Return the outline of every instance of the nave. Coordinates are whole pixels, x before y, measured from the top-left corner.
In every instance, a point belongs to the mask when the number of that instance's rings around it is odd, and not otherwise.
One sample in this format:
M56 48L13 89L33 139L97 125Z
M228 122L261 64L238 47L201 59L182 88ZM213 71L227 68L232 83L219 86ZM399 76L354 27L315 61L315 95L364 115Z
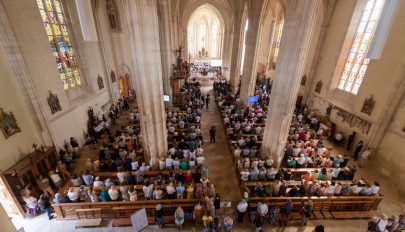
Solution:
M236 206L242 196L238 180L239 178L235 170L234 158L225 135L225 131L222 123L221 116L215 101L211 101L207 110L204 106L201 118L201 127L204 140L203 146L205 159L205 164L209 170L209 179L215 186L216 192L220 193L222 201L232 201L232 207L221 212L221 216L228 215L234 219L234 224L233 231L252 231L255 225L246 218L242 224L237 223L236 218ZM306 227L299 226L299 222L295 221L290 222L287 227L280 227L264 223L264 231L312 231L316 226L321 224L325 226L326 231L366 231L368 220L361 219L353 220L334 220L332 219L324 220L311 219ZM399 214L405 206L402 202L399 205L397 201L403 197L395 184L388 179L381 178L371 169L366 168L364 169L358 169L355 179L365 177L379 182L383 193L390 189L389 194L385 194L384 199L379 206L377 213L391 215ZM70 231L74 230L76 220L57 220L47 221L45 213L36 217L26 219L23 224L25 231ZM85 145L80 151L81 157L75 161L72 167L72 173L80 173L84 171L86 167L84 164L88 158L95 160L97 157L93 145ZM111 220L107 220L101 228L93 228L80 229L83 231L133 231L127 227L120 228L118 227L111 227ZM217 129L216 143L210 143L209 138L209 130L214 124ZM202 91L213 95L212 86L212 82L207 83L202 82ZM125 122L129 112L122 112L117 122L117 126ZM186 231L192 231L194 223L187 222L182 230ZM147 231L155 231L159 229L156 225L151 225L144 230ZM168 225L163 231L177 231L174 225ZM334 147L334 153L339 153L344 152L343 147ZM203 228L196 227L198 231ZM352 159L348 162L353 163Z

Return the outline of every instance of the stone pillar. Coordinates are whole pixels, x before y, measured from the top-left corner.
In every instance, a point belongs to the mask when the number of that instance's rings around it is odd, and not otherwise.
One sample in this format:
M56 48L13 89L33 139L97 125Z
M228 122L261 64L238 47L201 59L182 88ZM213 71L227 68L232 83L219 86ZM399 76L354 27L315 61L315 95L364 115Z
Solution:
M168 0L164 1L158 1L158 7L159 29L159 34L161 54L162 70L163 84L164 94L169 95L172 100L172 90L170 84L170 77L172 69L171 70L172 64L176 63L175 51L175 47L171 46L174 44L172 41L174 39L173 36L176 32L175 27L172 21L172 16L173 0Z
M283 35L280 47L277 65L272 90L267 119L261 151L261 156L265 158L269 157L273 159L275 164L279 166L282 160L284 153L284 149L300 85L301 78L303 73L310 43L312 37L317 16L316 12L319 5L319 0L290 0L286 2L286 8Z
M167 136L165 120L165 115L163 99L163 86L161 56L161 50L159 44L158 6L156 0L127 0L124 2L125 14L132 59L130 63L135 71L133 87L135 88L137 95L137 99L140 112L140 122L143 139L143 146L145 153L145 160L154 167L157 167L159 158L165 157L167 149Z
M9 217L5 211L2 205L0 203L0 215L1 231L4 232L15 232L16 230L16 229L12 223Z
M254 93L256 80L257 65L259 44L259 40L261 36L261 27L260 27L263 16L263 12L265 11L267 0L256 0L254 1L248 1L247 10L248 8L248 28L246 36L246 43L242 77L241 84L240 98L243 104L247 105L247 98Z
M243 22L243 17L245 2L240 0L235 2L235 16L233 32L232 53L231 60L230 75L231 89L233 93L236 93L239 85L240 77L240 66L242 51L244 31Z

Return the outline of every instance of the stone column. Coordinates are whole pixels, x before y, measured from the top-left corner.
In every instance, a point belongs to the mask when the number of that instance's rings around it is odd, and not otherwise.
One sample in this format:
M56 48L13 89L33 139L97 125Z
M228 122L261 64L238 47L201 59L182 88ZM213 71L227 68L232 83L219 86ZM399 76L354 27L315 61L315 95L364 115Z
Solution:
M143 146L145 153L145 160L154 167L158 167L158 159L166 156L167 146L167 135L165 123L165 115L163 99L163 86L160 43L159 42L158 7L156 0L126 0L124 3L126 24L128 29L128 35L132 58L130 63L135 71L133 87L135 88L137 95L137 99L140 112L140 122L143 139Z
M4 232L13 232L17 231L3 207L4 206L0 205L0 221L2 229L1 231Z
M263 12L265 11L267 0L256 0L254 1L248 1L247 10L248 8L248 28L246 36L246 43L242 77L241 84L240 98L243 104L247 105L247 98L254 93L256 80L257 65L259 44L259 40L261 36L261 27L260 27L263 16Z
M236 93L239 84L240 78L240 67L241 57L243 42L244 29L243 25L243 16L245 1L235 1L235 9L234 11L235 15L233 31L232 54L231 59L230 76L231 88L233 93Z
M286 2L286 8L283 35L280 47L277 65L272 90L267 119L261 151L261 156L265 158L269 157L273 159L275 164L279 166L283 158L285 145L300 85L301 78L303 73L310 43L312 37L317 16L316 12L319 5L319 0L290 0Z
M159 29L159 34L161 53L162 71L163 83L163 87L165 95L169 95L172 99L172 90L170 84L170 79L171 71L172 64L176 64L175 50L176 48L172 46L174 44L172 40L174 40L173 35L176 34L176 31L172 21L172 16L173 0L167 0L165 1L158 1L158 7Z

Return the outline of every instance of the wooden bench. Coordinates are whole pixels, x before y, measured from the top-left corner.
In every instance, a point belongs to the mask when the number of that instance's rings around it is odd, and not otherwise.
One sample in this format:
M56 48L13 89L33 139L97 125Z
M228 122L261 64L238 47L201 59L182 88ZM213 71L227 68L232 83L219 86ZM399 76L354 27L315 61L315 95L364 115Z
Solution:
M152 170L148 171L145 171L143 174L144 177L153 177L158 175L159 172L162 176L169 176L170 171L168 170L154 171L156 170ZM96 172L95 175L96 176L100 177L101 180L108 178L117 178L117 173L119 172ZM185 174L190 170L180 170L176 171L172 170L173 173L180 172L181 172L184 174ZM135 171L131 171L131 175L135 175L136 172ZM195 171L194 169L190 169L191 173L194 173ZM127 176L129 175L129 171L125 172Z
M90 209L77 209L75 210L77 217L80 220L75 224L76 229L82 227L96 227L100 226L102 221L101 214L101 208L92 208ZM81 215L82 213L84 217L82 220ZM92 218L88 218L89 215L89 213Z
M298 212L309 201L307 200L312 200L314 204L313 216L318 219L326 218L324 219L341 218L369 218L373 216L373 212L384 197L385 196L381 195L377 196L336 196L328 197L324 196L320 197L250 197L249 207L253 208L257 207L257 202L262 202L270 205L274 203L280 207L286 203L288 199L291 199L294 206L293 212ZM348 214L347 216L343 214ZM348 213L350 213L350 217Z
M194 205L196 201L202 202L202 199L164 199L160 200L141 200L130 202L132 201L120 201L98 202L90 202L68 203L53 204L52 206L55 211L57 219L77 219L76 210L86 209L88 213L94 209L100 209L100 213L102 218L120 218L129 217L129 215L143 208L145 208L148 217L154 217L155 208L158 203L162 204L165 212L165 216L170 216L174 215L174 211L176 210L177 206L181 206L185 211L187 210L191 211L194 209ZM123 208L116 208L121 207Z
M332 215L334 219L366 219L371 218L375 216L375 213L371 211L354 211L352 212L331 212Z
M119 227L128 226L132 226L132 222L130 218L114 218L112 221L112 227Z

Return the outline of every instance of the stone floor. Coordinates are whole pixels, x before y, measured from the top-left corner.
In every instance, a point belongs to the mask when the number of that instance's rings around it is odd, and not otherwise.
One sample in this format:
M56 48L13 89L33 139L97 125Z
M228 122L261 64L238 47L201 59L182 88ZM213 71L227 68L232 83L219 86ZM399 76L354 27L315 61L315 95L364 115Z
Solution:
M226 214L236 218L234 209L240 197L238 178L233 167L233 160L231 151L227 143L219 112L213 100L213 95L211 91L211 101L208 109L204 109L202 114L201 123L204 139L204 155L206 158L206 163L209 168L209 178L215 185L216 191L220 193L222 199L232 201L232 208L226 210ZM370 181L379 181L382 193L386 196L380 205L377 214L385 213L386 215L398 214L405 211L405 195L401 194L396 186L399 183L394 183L389 179L381 178L375 171L373 167L367 167L358 171L356 177L357 179L363 177ZM312 231L316 225L323 224L328 232L356 232L367 231L367 220L310 220L307 227L302 227L298 226L298 222L290 222L288 227L272 227L268 224L264 224L264 231L293 232L301 232ZM75 220L56 220L48 221L46 215L43 214L34 218L24 220L19 222L27 232L48 232L55 231L62 232L75 231ZM76 161L75 170L79 171L84 168L78 164L83 164L85 159L90 158L96 158L96 152L91 148L85 148L80 159ZM120 231L132 231L130 227L120 228L111 228L110 221L106 221L103 228L78 229L80 231L101 231L105 232ZM235 219L234 232L254 231L253 225L245 220L245 223L237 224ZM217 129L216 144L209 143L209 138L208 131L212 125L216 125ZM211 83L204 82L202 90L206 92L211 90ZM144 230L145 232L162 230L155 226L150 226ZM177 231L175 227L170 225L163 230L168 232ZM185 225L184 231L192 231L192 225ZM342 149L336 148L334 152L341 153ZM202 231L202 227L198 227L195 231ZM125 116L120 119L125 119Z

